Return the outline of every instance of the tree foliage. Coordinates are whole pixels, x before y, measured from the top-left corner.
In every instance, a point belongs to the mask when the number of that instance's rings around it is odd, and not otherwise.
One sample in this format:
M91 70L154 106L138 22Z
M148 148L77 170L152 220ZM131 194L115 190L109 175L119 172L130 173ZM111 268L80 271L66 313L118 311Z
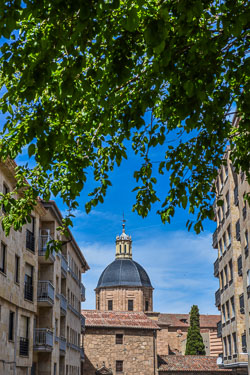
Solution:
M200 333L200 319L199 310L197 305L193 305L190 312L190 326L188 330L186 348L185 355L204 355L206 354L205 350L205 346L203 342L203 339Z
M0 156L3 160L8 157L15 159L27 145L29 157L35 157L35 166L24 165L17 168L17 189L25 191L21 201L8 199L8 213L1 222L7 232L12 224L17 229L25 220L38 195L47 200L52 192L55 196L60 195L71 211L78 206L77 198L84 187L89 171L93 172L96 185L85 207L87 212L103 200L110 183L110 172L127 156L126 141L130 144L134 152L142 157L141 169L134 171L136 199L133 209L144 218L159 199L156 188L158 174L170 173L170 187L159 211L163 222L170 222L177 206L188 207L190 213L197 213L194 226L197 233L202 229L202 221L207 217L212 217L211 199L214 195L211 184L217 173L227 143L232 147L232 158L237 170L241 169L249 175L249 72L248 45L250 11L248 0L183 0L125 0L57 0L51 1L11 0L0 2L0 34L5 40L1 47L0 66L0 110L7 116L2 131ZM158 172L153 167L155 161L151 158L150 150L162 146L166 156L158 162ZM230 115L235 112L236 105L240 122L237 128L232 126ZM146 111L151 111L153 121L145 122ZM172 133L178 141L171 145ZM65 220L70 224L70 216Z

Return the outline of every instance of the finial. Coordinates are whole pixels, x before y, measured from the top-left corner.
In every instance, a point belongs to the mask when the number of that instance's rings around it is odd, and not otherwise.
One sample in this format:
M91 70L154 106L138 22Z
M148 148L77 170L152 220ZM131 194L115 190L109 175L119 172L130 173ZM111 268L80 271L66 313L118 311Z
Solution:
M124 211L123 213L123 218L122 222L123 222L122 226L123 228L122 232L125 233L125 224L126 220L124 218Z

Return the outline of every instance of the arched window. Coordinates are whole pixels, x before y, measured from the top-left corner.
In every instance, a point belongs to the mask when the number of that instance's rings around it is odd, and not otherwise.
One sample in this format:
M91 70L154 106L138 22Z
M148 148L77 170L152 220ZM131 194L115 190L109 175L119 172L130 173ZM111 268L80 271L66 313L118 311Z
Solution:
M122 251L122 246L120 244L120 255Z
M124 246L124 252L126 255L126 243Z

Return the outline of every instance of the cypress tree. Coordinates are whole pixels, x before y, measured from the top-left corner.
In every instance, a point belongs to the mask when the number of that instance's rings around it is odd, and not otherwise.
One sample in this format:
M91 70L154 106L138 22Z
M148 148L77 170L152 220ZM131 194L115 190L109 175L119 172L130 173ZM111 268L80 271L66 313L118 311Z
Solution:
M204 355L206 354L205 350L205 346L203 342L203 339L200 333L200 319L199 310L197 305L193 305L191 309L190 316L190 326L188 330L187 341L185 355Z

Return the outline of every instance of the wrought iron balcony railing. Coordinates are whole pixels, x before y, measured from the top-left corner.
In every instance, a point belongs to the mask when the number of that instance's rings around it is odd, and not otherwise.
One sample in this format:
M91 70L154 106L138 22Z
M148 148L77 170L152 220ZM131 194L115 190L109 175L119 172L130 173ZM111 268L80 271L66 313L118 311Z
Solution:
M216 259L215 263L214 261L214 276L217 277L219 276L219 259Z
M222 323L220 320L217 324L217 337L220 338L222 337Z
M61 254L61 268L65 275L67 274L68 268L68 262L67 260L63 254Z
M67 300L61 293L60 298L60 307L62 315L65 315L67 311Z
M213 245L212 243L213 248L218 248L218 229L216 229L213 234Z
M20 337L20 341L19 352L20 356L28 356L29 354L29 339L27 338Z
M81 282L81 301L84 302L86 300L85 295L86 291L85 287Z
M44 328L36 328L34 334L34 348L35 350L44 351L51 351L53 347L53 333L51 330Z
M221 302L221 293L219 288L215 293L215 306L218 307L220 306Z
M53 304L54 302L54 288L50 281L38 281L37 300L39 302L48 302L49 304Z

